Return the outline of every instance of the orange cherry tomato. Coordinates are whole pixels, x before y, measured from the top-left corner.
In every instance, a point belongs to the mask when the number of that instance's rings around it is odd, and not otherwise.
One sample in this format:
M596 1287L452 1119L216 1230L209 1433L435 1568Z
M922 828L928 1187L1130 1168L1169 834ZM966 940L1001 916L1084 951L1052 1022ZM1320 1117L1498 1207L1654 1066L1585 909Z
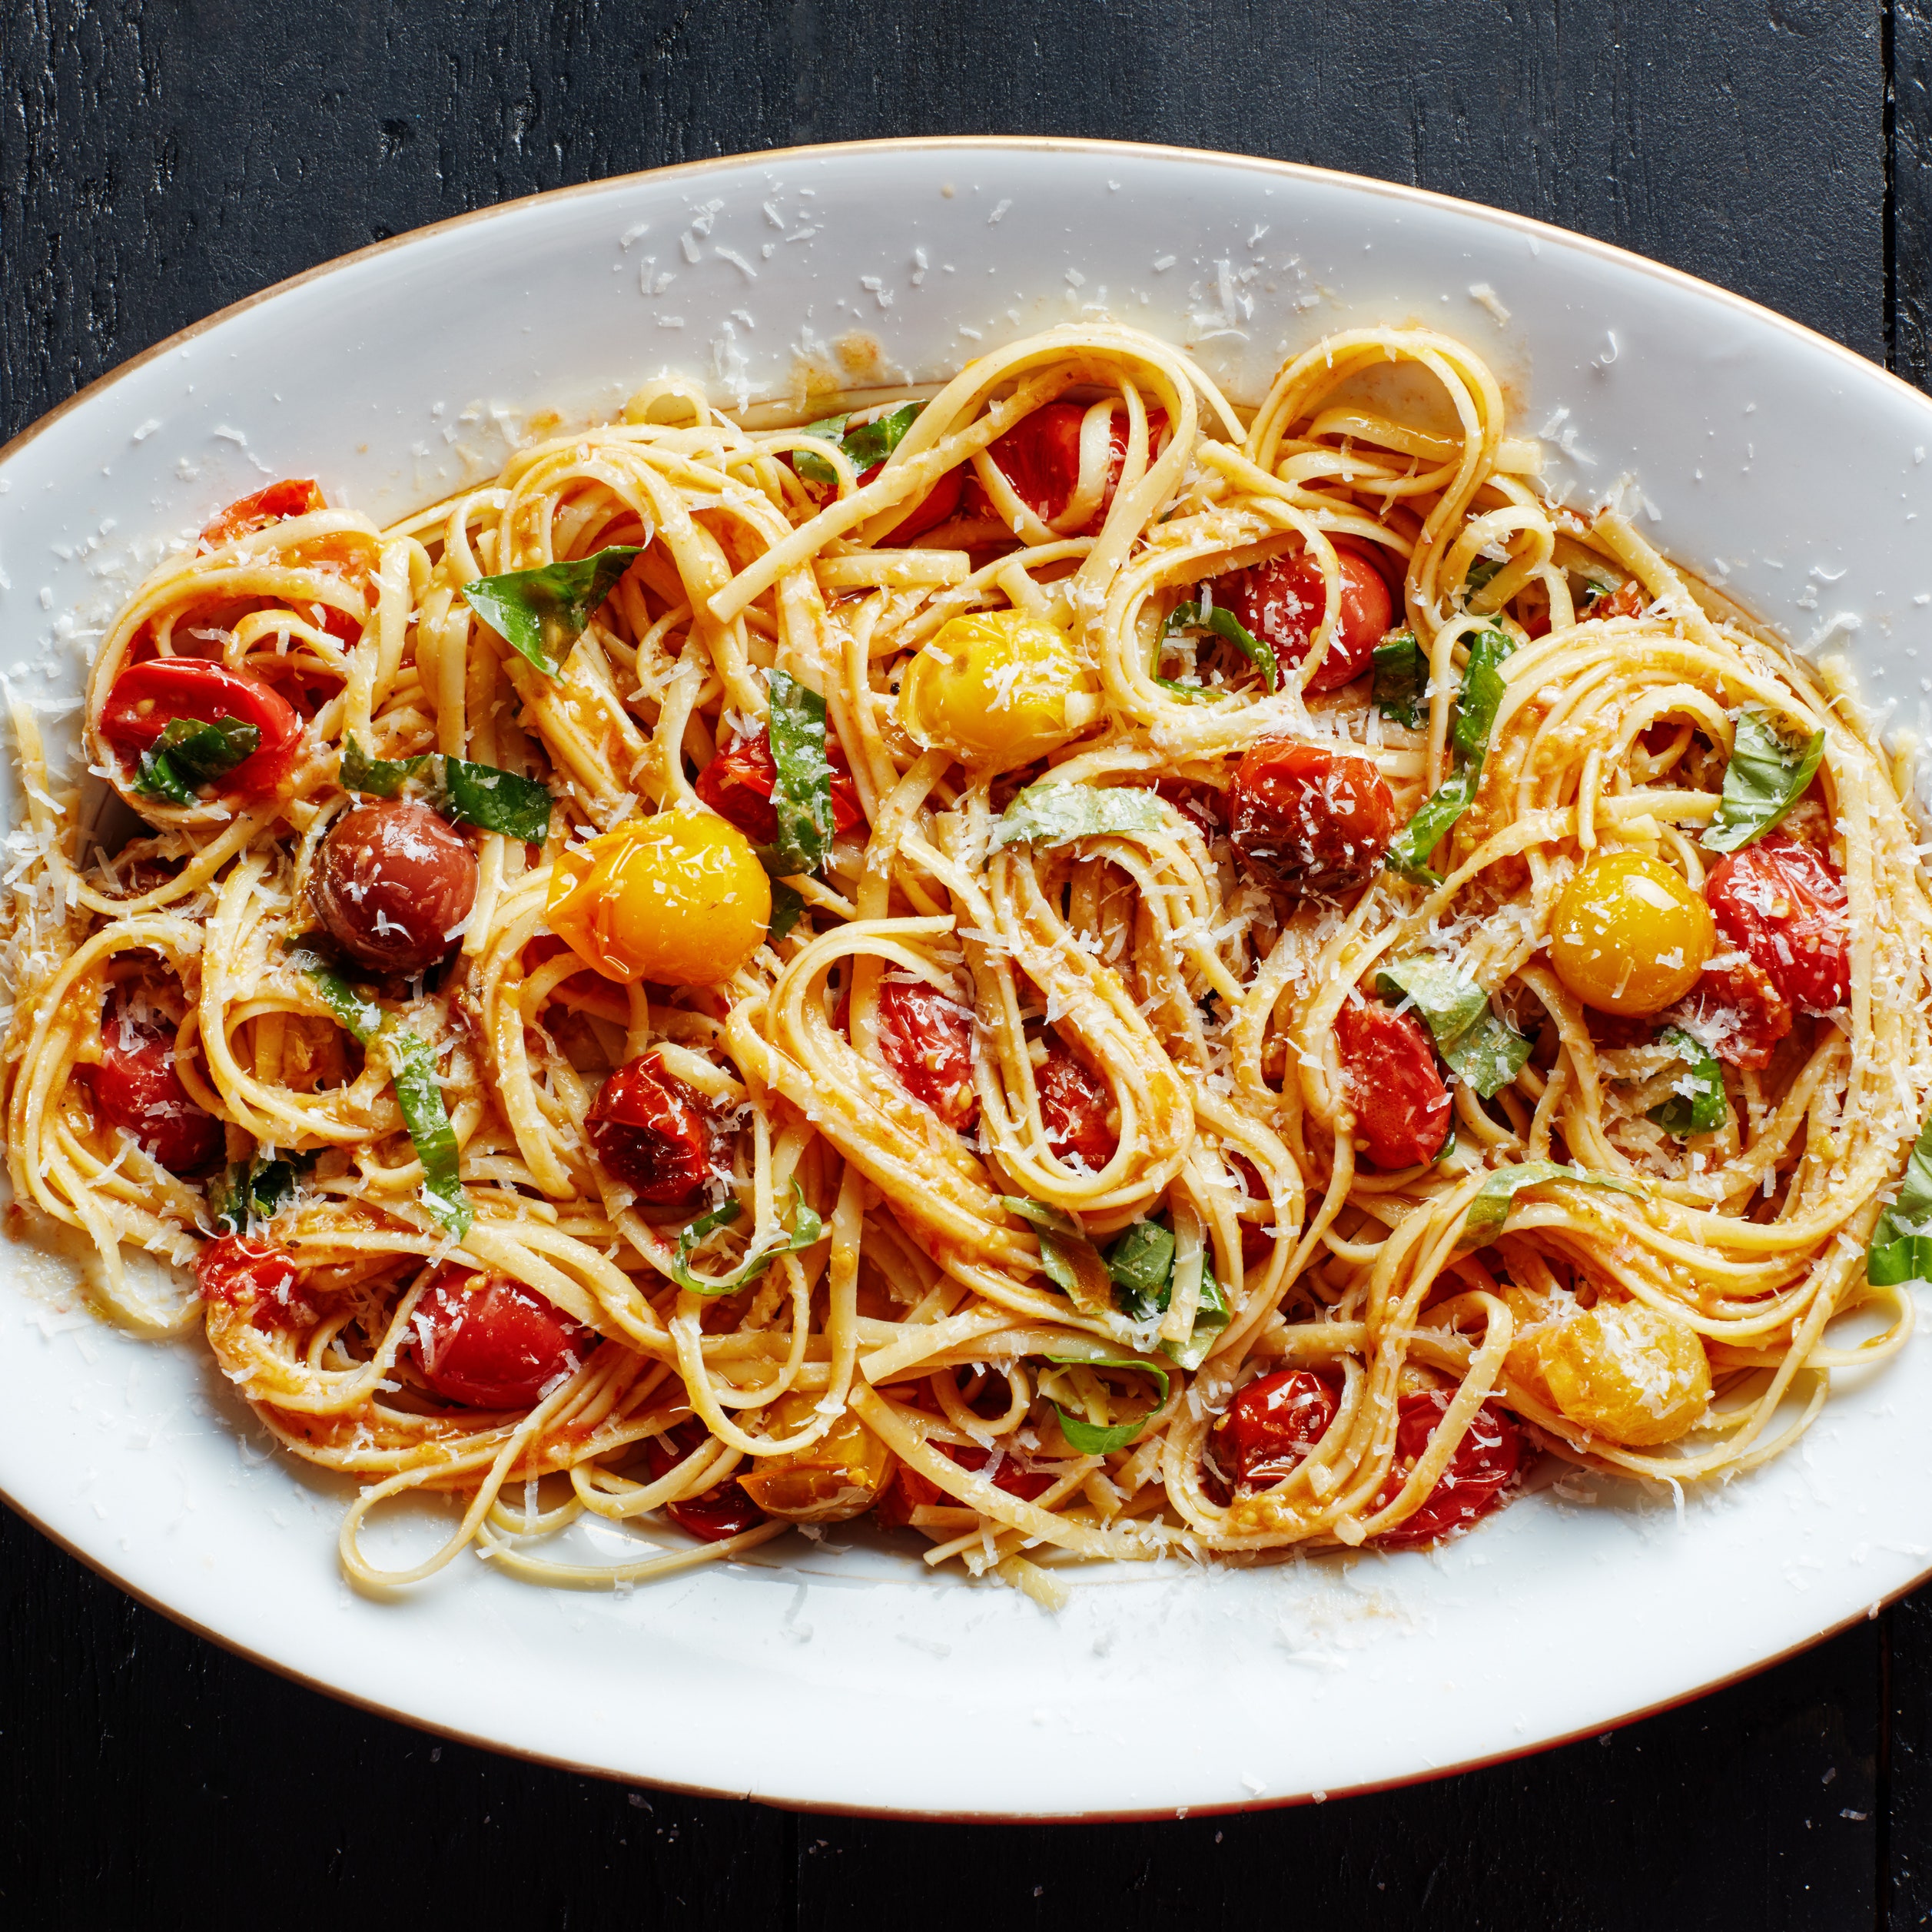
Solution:
M1433 1490L1409 1519L1373 1539L1379 1546L1401 1549L1429 1542L1472 1522L1495 1507L1504 1488L1516 1473L1522 1457L1522 1433L1512 1416L1491 1402L1480 1406ZM1392 1501L1426 1449L1452 1397L1443 1390L1430 1390L1399 1397L1395 1464L1371 1507L1379 1509Z
M273 483L229 504L205 526L199 540L202 550L212 549L280 522L326 508L319 486L311 479L286 479Z
M261 679L201 658L150 659L121 670L108 692L100 722L101 737L131 768L174 719L186 719L211 722L234 721L254 726L261 735L257 750L211 783L224 795L247 797L272 792L287 775L301 733L300 719L287 699Z
M300 1326L314 1320L314 1313L300 1293L300 1272L293 1255L280 1244L260 1238L228 1233L204 1244L195 1263L199 1291L204 1302L228 1306L245 1313L258 1326Z
M1278 882L1296 891L1318 895L1341 894L1366 883L1378 866L1396 827L1394 798L1372 759L1273 739L1252 746L1238 765L1228 794L1233 842L1248 860Z
M1064 513L1075 492L1080 478L1080 446L1087 405L1056 401L1030 413L991 445L987 453L1024 503L1045 522L1051 523ZM1126 409L1117 407L1110 419L1108 472L1100 505L1082 529L1068 534L1088 535L1097 533L1111 506L1126 457L1129 422ZM996 512L976 479L966 488L968 510L998 520ZM1149 411L1147 423L1150 456L1167 426L1164 410Z
M694 788L699 799L745 833L754 843L769 845L778 835L775 814L770 802L778 775L767 729L762 729L755 735L739 739L715 756L698 778ZM863 812L842 747L828 735L826 749L832 771L830 788L835 833L841 836L865 822Z
M768 1519L734 1477L696 1496L666 1505L666 1513L688 1533L706 1542L719 1542L755 1528ZM709 1431L694 1417L663 1435L646 1439L645 1456L652 1481L660 1480L709 1438Z
M1091 1172L1099 1172L1111 1160L1118 1147L1118 1135L1107 1124L1112 1100L1104 1084L1057 1038L1048 1041L1044 1062L1034 1070L1034 1077L1048 1147L1056 1158L1064 1162L1074 1157Z
M689 1200L710 1176L719 1135L710 1108L689 1086L667 1074L657 1055L633 1059L615 1071L604 1084L586 1120L587 1134L596 1157L615 1178L632 1190L640 1200L652 1205L674 1205Z
M137 1027L125 1018L111 1017L103 1029L101 1061L91 1069L91 1077L98 1112L105 1126L131 1133L146 1153L171 1173L190 1175L210 1166L223 1154L222 1124L193 1101L178 1074L174 1037Z
M1356 1115L1356 1142L1373 1165L1389 1170L1431 1162L1442 1150L1450 1122L1451 1102L1429 1035L1412 1013L1400 1012L1376 1001L1349 1001L1336 1015L1336 1034L1349 1103Z
M1210 1492L1223 1503L1233 1492L1245 1494L1270 1487L1293 1471L1330 1428L1339 1409L1339 1387L1332 1377L1304 1369L1283 1369L1261 1376L1239 1391L1210 1432L1206 1466Z
M1705 893L1718 927L1733 946L1745 952L1790 1006L1807 1014L1824 1014L1844 1004L1849 994L1850 924L1847 897L1839 870L1829 858L1808 843L1779 829L1723 859L1705 878Z
M1263 563L1213 582L1213 594L1255 638L1269 645L1283 672L1304 660L1326 608L1326 588L1320 568L1306 549ZM1337 549L1341 606L1335 632L1306 690L1322 693L1338 689L1367 672L1375 646L1389 628L1393 612L1391 594L1383 576L1368 559L1353 550Z
M427 1383L443 1399L463 1406L503 1409L532 1408L562 1378L579 1369L600 1339L595 1332L571 1320L536 1291L503 1274L450 1265L442 1270L417 1303L412 1315L410 1349Z

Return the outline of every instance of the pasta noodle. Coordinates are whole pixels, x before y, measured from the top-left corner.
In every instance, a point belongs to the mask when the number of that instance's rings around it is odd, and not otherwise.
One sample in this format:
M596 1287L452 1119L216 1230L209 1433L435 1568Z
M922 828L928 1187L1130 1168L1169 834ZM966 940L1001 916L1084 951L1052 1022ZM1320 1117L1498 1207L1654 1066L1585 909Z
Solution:
M354 1483L341 1561L367 1588L417 1581L466 1548L539 1582L640 1580L871 1510L958 1562L1057 1602L1063 1562L1426 1542L1461 1531L1519 1487L1531 1454L1661 1483L1729 1476L1786 1448L1820 1409L1834 1369L1881 1360L1909 1336L1928 1096L1928 906L1902 801L1852 702L1618 515L1552 503L1489 370L1461 343L1421 329L1354 330L1293 359L1250 413L1166 343L1100 324L1056 330L976 360L934 393L802 427L748 429L675 380L641 390L619 420L536 443L493 480L382 528L293 483L239 503L139 588L98 651L86 704L87 785L56 778L29 709L13 709L27 804L12 842L5 1113L16 1232L81 1231L105 1313L148 1335L204 1329L217 1363L281 1445ZM408 1492L446 1495L462 1513L423 1561L384 1569L361 1541L370 1512ZM635 1539L635 1555L598 1569L550 1546L586 1515ZM118 847L101 805L111 791L144 821Z

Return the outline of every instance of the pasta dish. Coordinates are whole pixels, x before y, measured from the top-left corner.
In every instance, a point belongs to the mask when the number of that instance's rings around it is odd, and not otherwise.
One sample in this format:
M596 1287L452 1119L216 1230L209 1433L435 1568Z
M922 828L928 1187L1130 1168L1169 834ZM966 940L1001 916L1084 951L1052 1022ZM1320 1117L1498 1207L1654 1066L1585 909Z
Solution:
M1932 1255L1929 915L1904 786L1845 693L1609 507L1552 501L1489 368L1446 335L1384 327L1329 336L1240 410L1178 350L1124 327L1062 327L978 358L941 387L785 429L749 428L675 378L642 389L617 420L524 447L496 479L382 528L291 479L232 504L138 588L91 662L80 778L51 759L31 706L13 705L25 806L9 842L5 1100L15 1236L84 1237L102 1312L147 1335L204 1331L217 1367L286 1449L353 1482L340 1559L364 1588L418 1582L466 1549L538 1582L634 1582L858 1517L1055 1604L1067 1562L1434 1545L1506 1505L1539 1458L1678 1488L1749 1469L1794 1442L1846 1369L1902 1347ZM434 1552L400 1567L370 1553L370 1512L418 1492L447 1500ZM609 1564L567 1559L559 1535L591 1517L625 1540Z

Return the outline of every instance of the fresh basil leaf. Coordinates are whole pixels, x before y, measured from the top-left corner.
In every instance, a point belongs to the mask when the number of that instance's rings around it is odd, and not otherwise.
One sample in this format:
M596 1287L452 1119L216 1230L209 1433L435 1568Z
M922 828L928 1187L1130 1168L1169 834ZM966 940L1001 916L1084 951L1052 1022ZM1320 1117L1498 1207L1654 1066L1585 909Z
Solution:
M790 458L797 475L820 488L836 488L838 474L832 465L808 450L794 450ZM843 414L818 420L805 427L803 434L836 444L842 443L848 417Z
M1439 878L1428 862L1439 843L1472 803L1479 778L1479 769L1466 765L1452 773L1422 804L1391 842L1384 860L1389 869L1426 885L1439 883Z
M1140 787L1039 783L1021 790L992 829L991 845L995 851L1017 842L1054 846L1087 836L1144 836L1159 833L1167 823L1156 795Z
M1809 785L1821 760L1825 738L1822 729L1801 740L1782 735L1763 708L1753 705L1741 709L1736 718L1732 752L1725 771L1719 808L1700 842L1707 850L1729 853L1751 844L1778 825Z
M1385 639L1373 650L1373 697L1383 717L1412 729L1421 727L1426 716L1426 694L1430 680L1430 662L1412 632L1405 631Z
M1151 679L1154 683L1183 702L1214 702L1226 694L1209 687L1156 676Z
M1514 1081L1531 1052L1531 1044L1493 1012L1486 994L1450 961L1439 955L1424 954L1390 963L1378 971L1377 989L1389 997L1408 997L1430 1031L1444 1059L1459 1078L1488 1099Z
M792 931L805 910L805 901L798 891L781 878L775 878L771 881L772 911L767 936L768 941L774 944L783 939Z
M1713 1131L1721 1126L1726 1117L1725 1095L1721 1064L1715 1054L1683 1028L1674 1025L1665 1027L1658 1037L1659 1044L1670 1047L1688 1070L1675 1094L1648 1112L1648 1118L1677 1138Z
M1043 1273L1084 1311L1090 1313L1103 1310L1110 1305L1111 1284L1104 1263L1077 1218L1066 1211L1027 1197L1001 1197L1002 1205L1034 1227L1038 1237Z
M742 1210L739 1201L730 1198L690 1223L680 1234L671 1271L673 1280L685 1290L714 1297L735 1293L761 1276L778 1256L808 1248L823 1237L822 1220L805 1200L799 1183L793 1180L793 1223L788 1234L782 1226L762 1243L748 1250L738 1268L724 1277L696 1274L689 1266L694 1250L711 1232L735 1222Z
M778 829L773 849L773 868L782 876L816 873L830 848L834 835L831 768L827 747L827 712L825 699L779 669L771 672L768 735L776 774L771 798Z
M419 777L431 763L431 755L425 754L397 761L377 759L366 753L353 735L347 740L340 758L338 781L344 789L360 794L387 798L397 796L407 782Z
M1635 1196L1642 1191L1632 1183L1614 1177L1591 1174L1578 1168L1547 1162L1534 1162L1498 1168L1488 1176L1468 1210L1456 1245L1458 1253L1466 1253L1488 1244L1502 1232L1518 1193L1525 1188L1556 1180L1602 1187Z
M1489 583L1504 567L1502 561L1479 557L1470 567L1466 576L1463 595L1465 603Z
M1910 1153L1894 1202L1883 1211L1875 1227L1867 1256L1867 1279L1870 1284L1887 1286L1916 1280L1932 1280L1932 1113L1929 1113Z
M921 401L907 402L869 423L846 430L841 440L844 453L860 473L886 460L894 452L926 405Z
M1164 637L1190 630L1210 632L1230 644L1260 671L1266 691L1275 691L1280 684L1280 669L1271 646L1253 636L1225 606L1215 606L1203 617L1199 602L1191 601L1178 605L1170 614L1164 627Z
M486 764L450 757L441 759L442 782L436 802L450 818L526 844L541 844L549 837L553 797L541 782Z
M1130 1369L1145 1374L1157 1383L1159 1391L1153 1409L1157 1410L1167 1399L1171 1379L1160 1364L1136 1356L1120 1355L1100 1343L1086 1343L1071 1339L1057 1349L1043 1352L1043 1359L1062 1365ZM1057 1402L1051 1403L1068 1445L1082 1455L1104 1455L1131 1443L1145 1427L1147 1418L1144 1416L1121 1425L1101 1426L1071 1416Z
M1473 1027L1443 1050L1443 1057L1456 1076L1488 1099L1514 1081L1529 1058L1533 1046L1486 1004Z
M1479 772L1486 756L1496 715L1507 686L1499 667L1514 652L1514 642L1504 631L1491 626L1477 633L1469 642L1452 741L1464 760Z
M544 674L555 676L563 651L576 639L642 546L609 546L586 558L477 579L462 587L465 600L520 653Z
M289 955L289 963L313 983L332 1014L359 1042L367 1045L383 1025L387 1015L374 1002L355 992L332 965L312 949L301 947Z
M1469 645L1451 741L1462 761L1392 841L1385 861L1389 869L1426 885L1440 882L1428 861L1437 846L1474 801L1499 704L1506 687L1498 668L1515 649L1512 642L1503 632L1490 627L1478 633Z
M227 1170L226 1187L215 1214L215 1224L224 1233L243 1234L271 1218L294 1200L299 1173L314 1164L314 1155L263 1160L258 1150L246 1163L232 1164Z
M1114 1286L1115 1304L1128 1320L1140 1324L1156 1319L1169 1305L1176 1243L1171 1230L1158 1221L1144 1220L1131 1224L1109 1246L1103 1257Z
M1227 1326L1233 1313L1225 1293L1205 1258L1192 1331L1185 1343L1161 1342L1160 1349L1184 1369L1191 1372L1200 1367L1217 1335Z
M229 717L212 721L177 717L168 720L152 745L143 753L134 781L134 789L142 795L182 805L191 804L198 787L233 769L260 747L261 735L258 727Z
M424 1174L420 1198L423 1206L443 1225L460 1237L468 1231L473 1219L460 1181L456 1142L446 1110L433 1049L413 1031L390 1021L381 1028L377 1043L387 1055L399 1107Z

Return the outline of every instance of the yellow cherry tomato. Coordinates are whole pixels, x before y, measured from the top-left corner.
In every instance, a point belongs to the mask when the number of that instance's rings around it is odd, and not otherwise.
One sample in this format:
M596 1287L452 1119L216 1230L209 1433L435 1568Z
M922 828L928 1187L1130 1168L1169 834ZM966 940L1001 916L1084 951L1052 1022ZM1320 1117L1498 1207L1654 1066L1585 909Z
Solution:
M622 825L556 859L546 911L551 930L598 972L622 984L644 979L665 984L710 984L727 978L749 961L765 939L771 915L770 882L744 835L729 822L707 811L682 807Z
M755 1505L768 1515L809 1523L844 1521L861 1514L877 1504L891 1477L894 1462L885 1444L848 1412L838 1419L816 1443L790 1455L755 1458L751 1472L740 1477L741 1485ZM815 1419L817 1396L795 1393L782 1397L766 1414L767 1433L793 1434Z
M1658 860L1632 851L1600 855L1583 868L1571 881L1559 904L1552 929L1551 950L1556 974L1569 991L1589 1007L1623 1016L1651 1015L1689 993L1715 946L1715 925L1707 905L1677 871Z
M1641 1303L1600 1300L1590 1310L1552 1323L1531 1338L1528 1346L1553 1406L1589 1435L1632 1447L1651 1446L1676 1439L1705 1413L1712 1388L1708 1358L1698 1331L1681 1318Z
M1025 765L1070 741L1096 719L1101 709L1097 680L1077 653L1069 636L1054 624L1017 609L959 615L948 621L915 657L903 679L895 715L907 734L925 749L947 750L968 765L998 772Z

